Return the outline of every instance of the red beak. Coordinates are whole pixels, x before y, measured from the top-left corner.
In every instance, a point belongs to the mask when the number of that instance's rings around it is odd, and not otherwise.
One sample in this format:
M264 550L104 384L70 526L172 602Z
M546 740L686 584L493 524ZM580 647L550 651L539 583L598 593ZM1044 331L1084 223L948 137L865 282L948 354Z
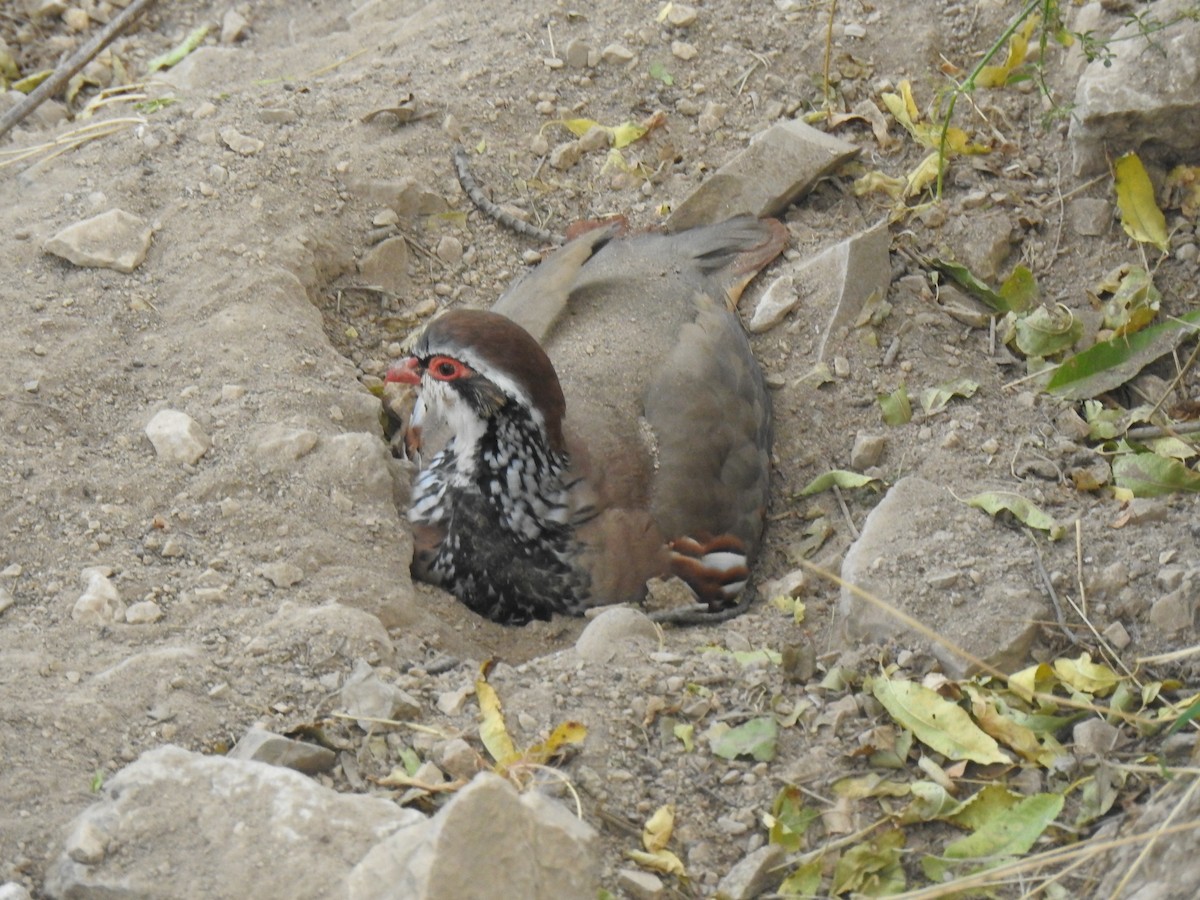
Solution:
M418 359L410 356L401 360L389 368L385 378L385 382L395 382L411 384L420 384L422 369Z

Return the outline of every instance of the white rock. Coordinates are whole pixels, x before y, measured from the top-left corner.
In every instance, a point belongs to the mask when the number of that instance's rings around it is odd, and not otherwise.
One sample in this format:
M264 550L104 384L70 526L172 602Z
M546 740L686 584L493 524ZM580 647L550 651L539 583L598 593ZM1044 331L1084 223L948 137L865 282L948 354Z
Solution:
M679 41L673 41L671 45L671 51L674 56L680 60L689 61L695 58L698 54L696 47L690 43Z
M667 8L666 21L669 25L676 27L685 28L693 24L696 20L697 16L697 12L695 8L689 5L676 3L670 3Z
M259 573L276 587L284 588L293 586L303 580L305 573L301 568L293 564L285 562L276 562L263 564L259 569Z
M145 428L145 432L159 457L170 462L194 464L211 448L211 440L195 420L186 414L176 410L167 409L159 412L152 418Z
M97 568L84 569L83 575L87 582L87 586L72 608L72 619L86 625L102 625L111 623L123 617L125 612L125 607L116 588L104 571Z
M151 243L152 229L143 219L119 209L113 209L94 217L74 224L64 229L45 242L43 249L47 252L63 258L78 266L110 268L125 273L133 272L144 260Z
M262 140L243 134L230 125L220 130L221 141L230 149L242 156L251 156L256 154L264 148L265 144Z
M245 17L231 7L223 16L220 38L220 43L226 45L232 44L240 40L244 37L249 25Z
M269 464L271 468L277 468L302 458L314 449L318 442L318 436L314 431L290 427L282 424L273 424L261 428L254 432L251 439L253 453L263 462Z
M125 612L125 621L129 624L148 624L156 622L162 617L163 611L157 603L148 600L131 604Z
M576 641L575 649L581 658L593 663L606 663L623 649L635 649L639 647L653 648L658 638L658 632L654 622L645 614L638 610L626 607L616 607L601 613L587 625Z
M603 60L607 63L612 64L623 64L632 61L635 57L633 51L619 43L611 43L604 48L601 55Z
M27 889L21 884L14 882L8 882L0 886L0 900L31 900L31 895Z
M597 855L598 836L593 828L554 801L534 791L521 795L509 782L489 772L479 774L427 823L406 829L375 845L351 872L347 884L347 900L386 898L453 898L457 900L493 900L497 897L537 899L594 897L599 871Z
M758 333L768 330L781 322L787 314L796 307L800 299L795 289L794 279L789 275L781 275L774 280L763 293L757 304L751 321L748 327L751 332Z

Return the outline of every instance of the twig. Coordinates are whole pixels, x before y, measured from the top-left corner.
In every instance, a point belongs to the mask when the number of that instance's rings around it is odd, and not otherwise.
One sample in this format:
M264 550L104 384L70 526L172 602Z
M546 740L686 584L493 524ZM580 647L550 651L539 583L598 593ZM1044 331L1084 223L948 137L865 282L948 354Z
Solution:
M1044 565L1040 550L1035 539L1031 535L1030 538L1034 547L1037 567L1045 588L1051 600L1060 629L1071 644L1078 645L1079 641L1073 634L1067 625L1060 601Z
M33 91L19 104L0 117L0 138L5 135L47 99L55 94L77 73L117 37L125 28L156 0L134 0L66 61L57 68L54 73Z
M838 485L833 484L833 492L852 535L855 540L859 539L861 535L854 523L847 505Z
M1124 895L1124 890L1129 881L1148 855L1160 837L1169 831L1172 822L1188 803L1200 785L1200 779L1193 779L1191 784L1158 829L1153 832L1137 857L1116 886L1110 896L1111 900L1115 900Z
M1172 437L1185 434L1192 434L1200 432L1200 421L1195 422L1179 423L1167 426L1141 426L1128 429L1126 433L1127 438L1137 441L1143 441L1166 437Z
M470 171L467 151L460 145L455 145L453 156L456 173L460 184L472 203L482 212L500 225L519 234L531 237L545 244L561 245L564 241L563 237L525 222L509 213L486 197Z

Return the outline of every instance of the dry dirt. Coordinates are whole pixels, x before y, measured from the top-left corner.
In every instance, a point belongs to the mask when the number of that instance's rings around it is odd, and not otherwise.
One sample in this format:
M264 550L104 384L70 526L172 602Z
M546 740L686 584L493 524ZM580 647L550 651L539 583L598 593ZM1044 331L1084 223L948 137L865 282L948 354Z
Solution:
M90 802L93 784L164 741L218 753L256 721L280 731L329 713L337 686L359 656L393 671L430 706L427 724L470 728L471 710L447 719L432 707L440 692L472 681L473 663L493 656L522 668L507 670L531 736L564 716L610 723L590 737L584 756L594 771L619 757L633 776L609 796L609 811L636 825L660 802L675 802L688 835L708 848L690 859L702 895L754 844L758 817L797 768L817 791L855 765L836 726L789 737L790 766L681 766L669 737L642 726L648 696L671 691L658 662L631 660L563 695L537 689L539 655L570 646L584 623L562 619L511 630L480 621L442 593L408 584L403 467L382 465L382 448L336 442L339 433L381 433L372 384L413 325L434 305L488 306L545 246L503 230L471 209L455 178L450 153L456 138L474 150L475 176L493 195L561 233L571 221L618 213L648 228L771 122L819 108L829 4L705 1L685 28L656 23L659 4L604 2L581 6L526 0L480 4L317 1L246 4L247 34L229 47L215 41L226 6L193 1L160 5L113 48L131 73L201 24L214 24L204 54L144 92L177 101L152 111L116 102L99 115L143 120L65 155L0 170L6 225L1 236L0 461L3 584L15 602L0 613L0 877L37 886L69 819ZM1134 637L1131 658L1194 641L1193 631L1168 636L1146 624L1164 564L1183 571L1199 566L1194 499L1160 500L1148 525L1114 530L1121 508L1103 492L1079 493L1062 474L1088 453L1062 425L1061 407L1019 383L1024 366L998 363L987 333L946 315L905 255L894 252L890 318L845 344L848 374L818 389L804 382L816 337L803 312L753 342L776 391L777 473L763 579L793 571L807 522L824 510L836 531L817 557L833 565L878 497L869 491L799 500L797 490L828 467L846 468L857 432L887 434L883 478L915 474L952 487L1020 490L1067 522L1080 519L1085 575L1123 565L1127 576L1093 611L1098 628L1120 619ZM995 151L953 165L941 207L892 228L894 245L963 258L996 276L1023 260L1040 279L1043 297L1090 315L1086 290L1117 263L1141 258L1116 225L1097 238L1076 235L1066 217L1071 197L1109 197L1109 182L1075 183L1062 120L1048 122L1045 98L1026 87L982 94L959 118ZM849 108L910 77L922 103L944 86L943 61L968 68L1001 30L1013 4L839 4L832 53L837 108ZM828 635L837 589L814 583L803 630L766 606L723 628L667 631L666 654L693 654L701 644L780 648L812 642L824 667L838 658ZM59 229L115 206L153 223L155 244L134 274L76 267L41 250ZM844 176L830 178L786 214L795 261L873 224L889 212L877 199L854 197ZM554 120L641 121L661 110L666 124L625 154L655 173L648 179L605 168L603 149L559 172L538 151L570 139ZM157 623L84 626L70 616L87 566L108 566L125 603L152 599L164 613ZM983 385L973 400L892 430L882 425L875 397L905 381L913 392L966 374ZM214 449L194 467L160 463L142 430L161 408L188 411L214 439ZM15 6L0 12L0 32L26 71L50 64L81 39L56 19L32 25ZM380 238L400 233L411 246L407 291L388 293L367 286L354 266ZM903 175L922 155L894 124L895 147L882 149L865 122L849 121L836 134L863 146L863 166ZM720 664L711 675L735 713L791 688L781 673L750 679ZM1157 272L1169 309L1192 304L1197 263L1168 259ZM1041 547L1050 580L1069 593L1078 563L1072 540ZM300 459L274 458L268 425L316 433L316 450ZM574 39L598 52L619 42L635 60L553 67ZM981 573L1018 569L1042 592L1036 557L998 558L978 546ZM1053 49L1046 69L1058 103L1068 104L1074 79L1064 52ZM433 206L380 217L404 178ZM0 148L34 146L73 126L26 124ZM378 616L391 631L391 651L366 619L319 611L331 601ZM602 823L608 844L607 876L636 838ZM241 156L221 136L227 127L265 142L262 150ZM284 587L263 576L273 563L295 565L304 577ZM367 113L407 102L417 114L407 121ZM748 290L744 311L777 272L781 261ZM1061 633L1048 625L1042 656L1064 646Z

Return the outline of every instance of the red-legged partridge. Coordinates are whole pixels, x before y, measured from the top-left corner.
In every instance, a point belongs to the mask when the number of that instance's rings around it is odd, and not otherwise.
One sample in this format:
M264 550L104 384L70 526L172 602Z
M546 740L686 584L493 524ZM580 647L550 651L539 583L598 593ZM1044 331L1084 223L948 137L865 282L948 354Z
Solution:
M616 236L613 226L591 231L565 245L502 297L491 312L455 308L430 323L408 357L391 367L387 380L415 385L418 395L406 442L423 453L425 466L414 482L410 516L415 538L414 575L446 588L473 610L500 623L522 623L554 613L580 614L590 606L642 600L648 579L678 575L711 611L738 605L761 540L767 499L771 424L769 395L734 308L743 288L786 244L786 232L778 222L744 217L673 235Z

